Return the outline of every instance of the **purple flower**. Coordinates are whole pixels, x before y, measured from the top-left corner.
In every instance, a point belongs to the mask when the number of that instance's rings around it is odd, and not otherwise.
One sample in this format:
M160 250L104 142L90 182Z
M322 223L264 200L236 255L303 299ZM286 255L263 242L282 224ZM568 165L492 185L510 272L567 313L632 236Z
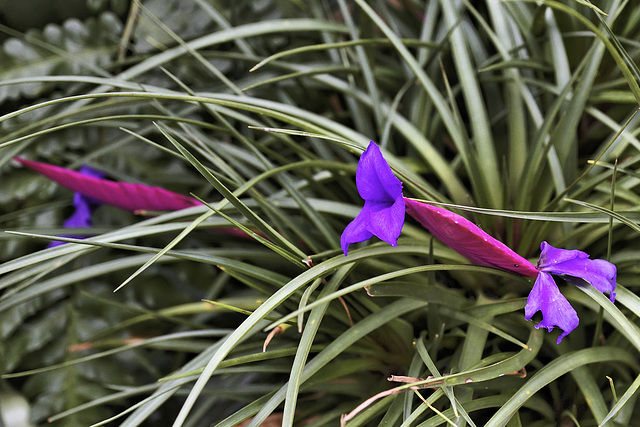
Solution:
M609 293L611 302L615 301L616 267L607 261L599 259L590 259L587 253L577 250L556 249L544 241L541 245L541 253L537 267L463 217L445 209L402 196L402 184L394 174L375 143L371 142L361 157L356 171L356 181L359 194L366 201L359 215L345 228L341 238L341 246L346 256L349 244L366 240L375 235L395 247L404 222L405 210L440 240L475 264L496 267L536 279L525 306L525 319L530 320L537 311L542 311L542 320L535 328L545 327L550 332L556 325L563 331L557 340L558 345L579 323L577 313L560 292L551 274L559 275L577 286L591 285L603 293Z
M102 203L92 197L86 196L78 192L75 192L73 202L75 209L74 213L69 218L65 220L63 224L65 228L90 228L92 225L92 220L91 216L94 210ZM84 175L98 178L102 178L104 174L87 166L82 166L79 171ZM57 247L65 242L54 241L49 244L48 247Z
M551 274L561 275L568 281L578 286L582 286L586 282L602 292L608 292L612 303L614 302L617 270L613 264L601 259L590 259L587 253L577 250L566 250L553 247L545 241L541 243L541 254L537 266L539 273L533 288L528 297L525 309L525 319L529 320L537 311L541 311L543 318L536 328L544 327L550 332L556 325L564 332L557 338L557 344L574 329L578 326L579 320L576 312L559 290Z
M341 237L341 246L345 255L347 255L349 244L364 241L375 236L395 247L404 223L405 211L405 205L402 192L402 183L393 173L377 145L372 140L368 147L362 155L358 164L356 174L356 181L358 192L365 202L364 206L358 215L345 229Z

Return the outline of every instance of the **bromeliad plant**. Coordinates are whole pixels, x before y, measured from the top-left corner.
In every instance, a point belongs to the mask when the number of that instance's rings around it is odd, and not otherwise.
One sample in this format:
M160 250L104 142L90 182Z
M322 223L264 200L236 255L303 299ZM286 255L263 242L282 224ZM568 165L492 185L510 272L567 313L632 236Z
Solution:
M557 344L579 325L578 315L568 301L560 292L551 274L561 275L572 283L581 286L580 278L603 293L609 293L611 302L615 301L616 267L608 261L597 259L589 259L589 255L581 251L554 248L545 241L541 243L541 254L536 266L462 216L442 208L404 197L402 191L402 184L383 157L379 147L372 141L362 155L358 164L356 175L358 192L366 203L358 215L345 229L341 237L341 245L346 257L350 244L363 241L375 236L395 247L404 224L405 210L439 239L474 263L506 270L536 279L525 306L525 319L530 320L536 312L541 311L543 320L537 324L536 328L544 327L551 332L556 325L563 331L557 339Z

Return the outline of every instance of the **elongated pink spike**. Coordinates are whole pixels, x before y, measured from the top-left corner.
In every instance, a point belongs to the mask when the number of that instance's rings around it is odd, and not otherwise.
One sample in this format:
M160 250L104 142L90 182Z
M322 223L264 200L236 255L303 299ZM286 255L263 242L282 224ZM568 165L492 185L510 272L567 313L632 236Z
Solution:
M65 187L106 204L112 205L128 211L146 210L157 211L178 210L202 204L196 199L172 192L159 187L154 187L138 184L109 180L88 176L76 171L48 164L16 157L15 160L27 167L47 177Z
M503 243L492 237L470 221L455 213L442 208L413 200L405 197L406 212L419 222L440 240L475 264L493 267L514 272L529 277L537 277L539 272L533 264L516 253Z

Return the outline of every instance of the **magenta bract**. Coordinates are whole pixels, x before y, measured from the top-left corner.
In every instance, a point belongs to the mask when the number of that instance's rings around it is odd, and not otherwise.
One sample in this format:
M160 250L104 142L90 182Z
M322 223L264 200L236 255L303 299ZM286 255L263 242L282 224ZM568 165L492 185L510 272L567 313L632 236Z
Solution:
M16 157L15 160L27 167L45 176L67 188L103 203L115 206L128 211L148 210L153 211L172 211L200 205L202 204L196 199L166 190L162 188L124 182L114 181L86 175L76 171L44 163Z
M494 238L467 219L455 213L439 207L404 197L407 213L419 222L441 241L462 255L474 264L493 267L514 272L529 277L534 277L538 276L538 271L534 265L526 259L516 253L503 243Z

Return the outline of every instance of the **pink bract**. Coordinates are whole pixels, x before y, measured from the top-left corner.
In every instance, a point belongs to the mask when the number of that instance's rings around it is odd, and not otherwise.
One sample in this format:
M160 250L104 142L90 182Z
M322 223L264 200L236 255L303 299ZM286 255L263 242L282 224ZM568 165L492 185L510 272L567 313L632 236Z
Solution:
M159 187L155 187L138 184L109 180L86 175L76 171L44 163L16 157L15 160L27 167L47 177L65 187L106 204L112 205L128 211L148 210L153 211L172 211L200 205L202 204L196 199L172 192Z
M462 216L442 208L404 197L406 212L419 222L437 238L475 264L497 268L514 272L527 277L537 277L539 272L533 264Z

